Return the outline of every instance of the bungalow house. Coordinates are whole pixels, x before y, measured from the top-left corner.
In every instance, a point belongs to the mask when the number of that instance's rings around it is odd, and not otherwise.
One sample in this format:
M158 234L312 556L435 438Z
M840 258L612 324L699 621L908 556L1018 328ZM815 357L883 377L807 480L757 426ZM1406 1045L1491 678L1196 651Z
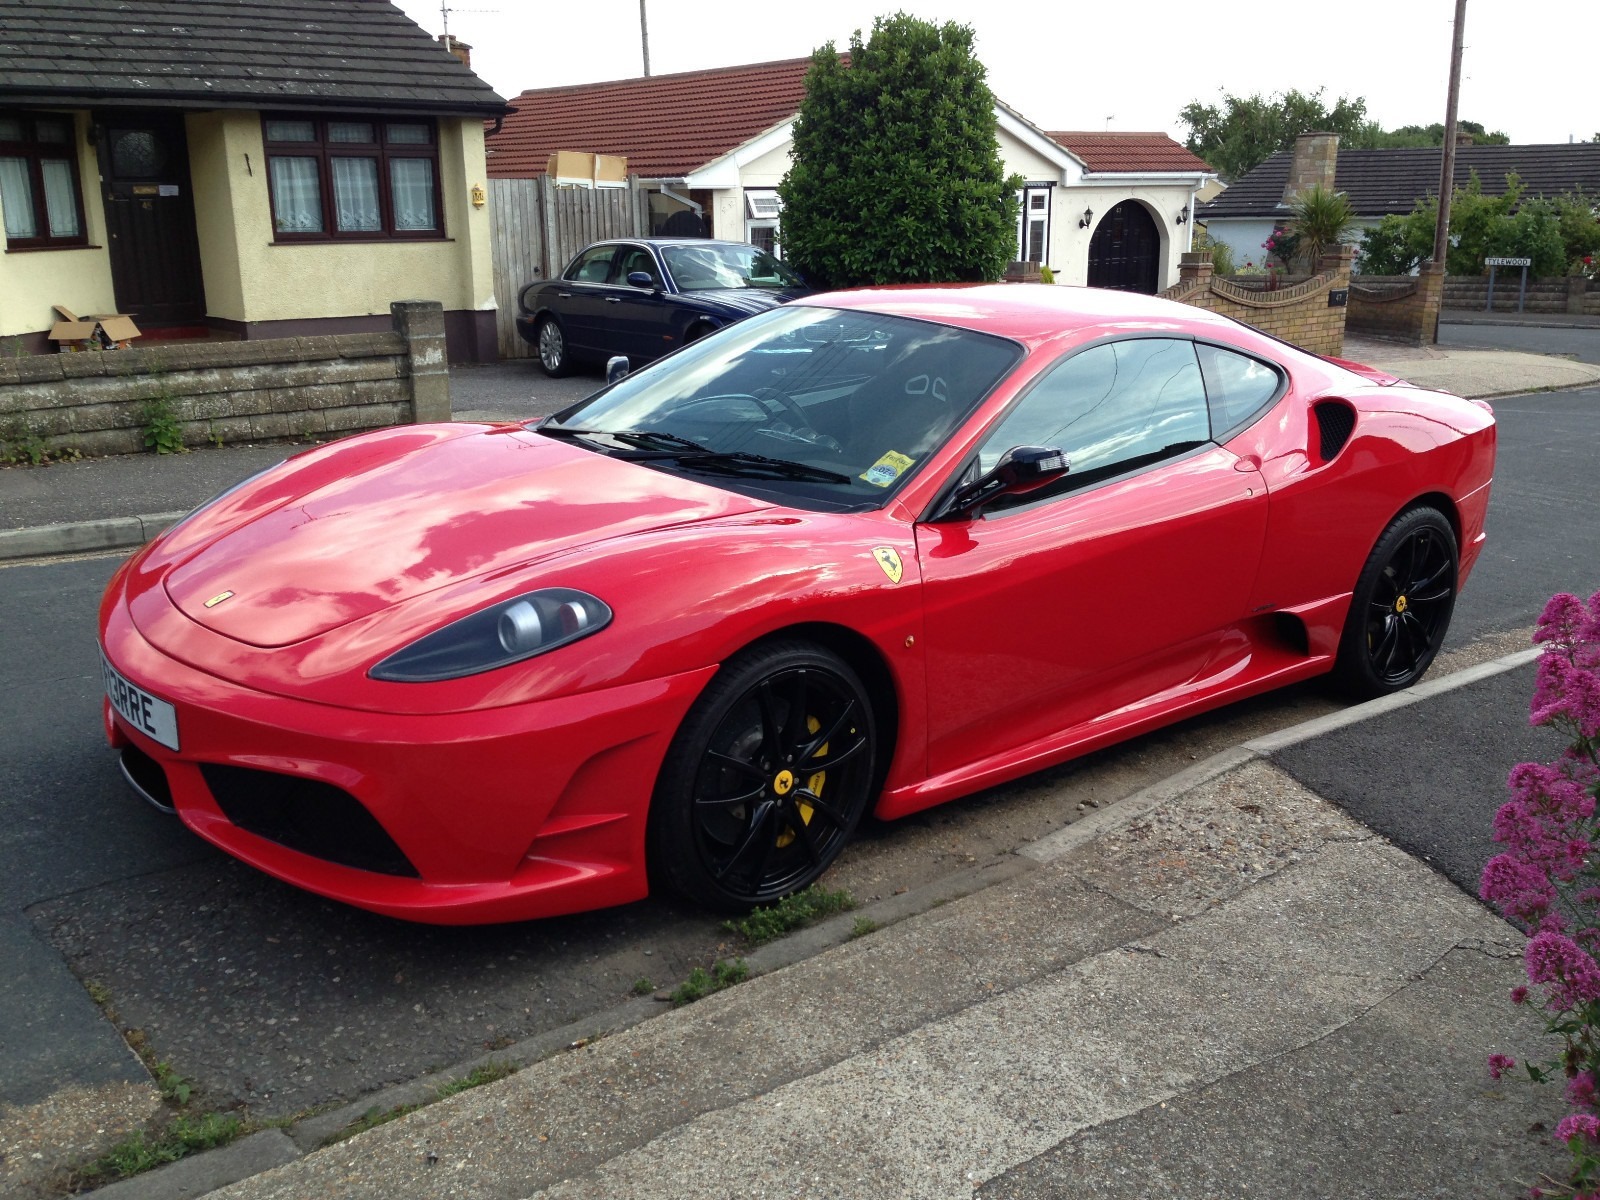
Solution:
M489 173L502 179L542 176L551 152L568 150L626 156L629 171L647 188L654 233L694 232L782 249L782 216L777 187L790 166L793 124L803 99L809 58L527 91L513 99L516 110L488 140ZM1155 293L1176 280L1178 256L1190 246L1195 192L1216 176L1204 162L1162 133L1049 133L1004 104L996 104L997 139L1006 169L1024 178L1016 257L1049 264L1059 281Z
M130 313L146 336L220 334L244 339L385 329L393 299L431 299L443 303L452 358L494 357L495 344L488 214L483 208L485 122L507 112L505 102L456 55L383 0L72 0L71 4L0 0L0 202L6 247L0 258L0 347L43 352L56 304L79 313Z
M1442 153L1440 148L1340 149L1336 133L1301 134L1292 149L1278 152L1233 183L1199 213L1213 241L1230 245L1237 265L1263 262L1263 244L1275 226L1291 219L1289 204L1295 195L1316 183L1347 194L1361 229L1374 226L1386 215L1410 213L1419 199L1438 195ZM1600 143L1538 145L1458 145L1453 170L1455 185L1462 188L1476 174L1486 195L1504 194L1508 173L1516 172L1529 194L1551 196L1579 188L1592 195L1600 191Z

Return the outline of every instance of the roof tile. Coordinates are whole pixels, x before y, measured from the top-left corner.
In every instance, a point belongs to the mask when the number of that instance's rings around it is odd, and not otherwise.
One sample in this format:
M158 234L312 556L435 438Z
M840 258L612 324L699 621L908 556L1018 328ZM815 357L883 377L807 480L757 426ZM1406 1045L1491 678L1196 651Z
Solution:
M1199 172L1214 173L1214 169L1178 142L1162 132L1069 132L1050 132L1049 137L1084 161L1091 172Z

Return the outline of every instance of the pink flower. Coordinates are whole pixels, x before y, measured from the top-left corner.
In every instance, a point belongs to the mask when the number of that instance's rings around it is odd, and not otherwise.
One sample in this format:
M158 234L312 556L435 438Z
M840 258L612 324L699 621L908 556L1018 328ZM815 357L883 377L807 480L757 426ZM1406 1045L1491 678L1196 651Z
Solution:
M1571 1009L1600 998L1600 967L1590 955L1568 937L1556 931L1545 929L1536 934L1529 942L1524 955L1525 966L1530 983L1549 985L1547 1007L1553 1010Z
M1596 1082L1593 1074L1587 1071L1582 1071L1572 1077L1568 1084L1566 1093L1569 1103L1576 1108L1593 1112L1600 1106L1600 1097L1597 1097Z
M1559 1121L1556 1130L1555 1137L1558 1142L1568 1142L1574 1137L1581 1137L1591 1143L1600 1141L1600 1118L1589 1114L1572 1114Z
M1489 1056L1488 1061L1488 1069L1492 1079L1499 1080L1506 1071L1514 1069L1516 1061L1513 1057L1497 1053Z
M1480 898L1496 906L1506 916L1532 925L1540 922L1546 917L1555 915L1549 911L1556 899L1555 887L1546 873L1506 852L1497 855L1486 864L1480 880Z
M1516 1005L1521 1005L1526 1003L1529 995L1529 989L1524 985L1518 985L1511 990L1510 995L1511 1002Z

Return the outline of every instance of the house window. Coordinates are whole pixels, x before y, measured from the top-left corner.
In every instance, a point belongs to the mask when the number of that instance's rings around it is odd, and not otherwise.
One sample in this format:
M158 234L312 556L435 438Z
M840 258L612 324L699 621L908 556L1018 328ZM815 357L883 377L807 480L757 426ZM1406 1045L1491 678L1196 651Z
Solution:
M0 205L4 211L4 229L8 249L72 247L87 245L78 171L74 118L69 114L41 113L0 113Z
M778 257L781 249L779 230L782 202L775 189L750 189L745 192L747 218L746 223L746 240L774 257Z
M263 124L275 237L280 241L303 241L436 238L443 235L436 130L432 121L395 121L372 117L325 118L287 115L265 117Z
M1019 229L1018 258L1023 261L1046 262L1049 254L1049 224L1051 209L1051 190L1049 185L1027 185L1020 194L1021 210Z

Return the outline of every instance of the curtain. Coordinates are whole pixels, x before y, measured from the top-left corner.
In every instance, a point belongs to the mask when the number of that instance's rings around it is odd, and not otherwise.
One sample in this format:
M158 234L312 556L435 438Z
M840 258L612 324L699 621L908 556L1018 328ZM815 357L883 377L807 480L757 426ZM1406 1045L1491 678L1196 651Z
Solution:
M438 226L434 209L433 164L431 160L420 158L394 158L389 161L395 218L396 231L436 230Z
M41 162L50 237L79 237L80 231L77 200L71 163L65 160L45 159Z
M378 192L378 161L374 158L331 158L337 229L342 232L381 232L382 226Z
M319 189L317 160L311 158L272 156L268 160L273 196L275 227L278 232L295 233L320 233L324 231Z
M0 161L0 203L4 208L4 227L6 236L12 238L30 238L38 236L33 206L28 160L18 157L2 157Z

